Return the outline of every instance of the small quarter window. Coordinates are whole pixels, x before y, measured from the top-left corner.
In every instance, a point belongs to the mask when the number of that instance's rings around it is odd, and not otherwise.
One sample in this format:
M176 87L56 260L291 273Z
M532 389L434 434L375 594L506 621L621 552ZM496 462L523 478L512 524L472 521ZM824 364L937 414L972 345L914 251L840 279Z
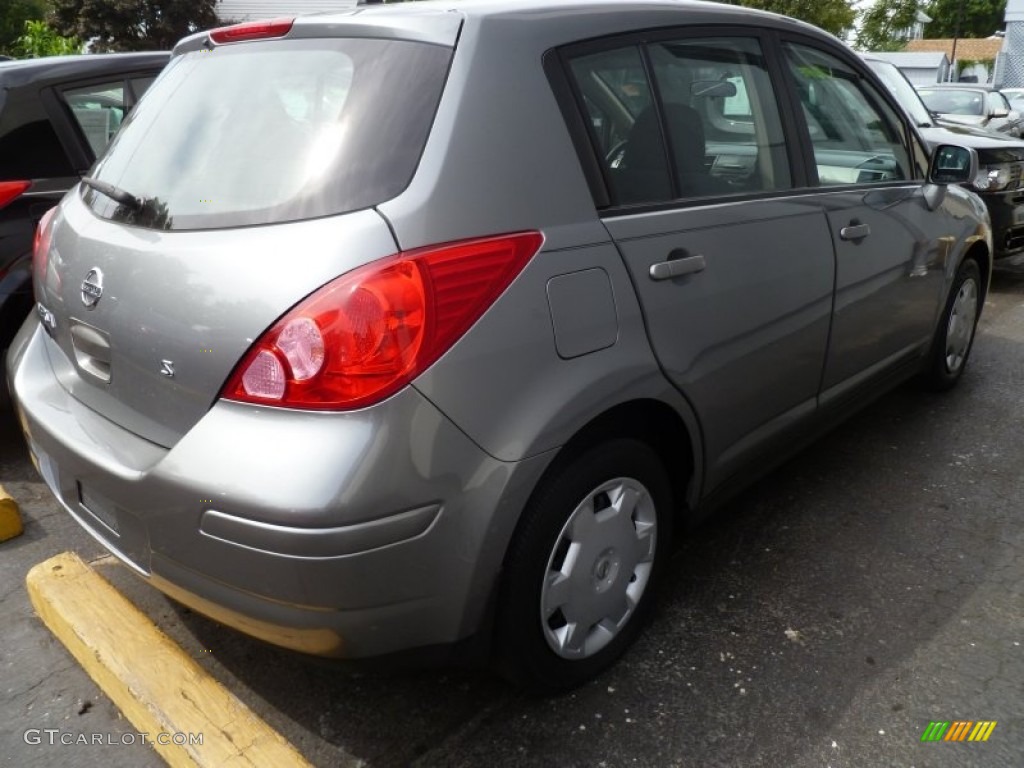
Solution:
M127 112L124 83L119 81L63 91L63 96L76 122L83 133L94 155L98 158L103 153L120 126Z

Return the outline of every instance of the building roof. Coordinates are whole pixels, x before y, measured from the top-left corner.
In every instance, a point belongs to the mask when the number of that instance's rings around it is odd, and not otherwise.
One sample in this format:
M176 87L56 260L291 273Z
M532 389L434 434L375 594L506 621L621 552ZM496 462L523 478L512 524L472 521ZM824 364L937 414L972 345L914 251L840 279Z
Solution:
M217 0L216 11L220 19L227 21L249 21L249 20L335 11L355 6L358 0Z
M947 55L941 52L870 52L870 56L890 62L900 68L937 68L950 63Z
M961 60L967 59L974 60L994 60L1002 48L1004 38L998 37L991 37L982 39L958 38L956 42L956 57ZM951 59L953 55L953 39L918 39L909 41L903 50L907 52L941 52Z

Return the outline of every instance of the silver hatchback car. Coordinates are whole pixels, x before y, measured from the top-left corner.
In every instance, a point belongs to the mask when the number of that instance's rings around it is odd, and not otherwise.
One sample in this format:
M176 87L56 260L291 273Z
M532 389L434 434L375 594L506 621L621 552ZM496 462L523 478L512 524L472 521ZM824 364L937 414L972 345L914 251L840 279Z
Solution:
M850 50L810 26L774 15L705 2L568 0L435 1L225 27L186 38L94 169L41 224L34 254L36 313L21 330L8 358L8 373L35 466L68 512L127 565L174 599L253 636L306 653L350 658L479 644L509 677L536 688L560 689L588 679L615 660L638 634L666 560L677 519L693 520L841 417L909 376L946 389L963 374L991 272L992 243L985 208L962 184L978 172L973 150L939 145L931 155L888 92Z

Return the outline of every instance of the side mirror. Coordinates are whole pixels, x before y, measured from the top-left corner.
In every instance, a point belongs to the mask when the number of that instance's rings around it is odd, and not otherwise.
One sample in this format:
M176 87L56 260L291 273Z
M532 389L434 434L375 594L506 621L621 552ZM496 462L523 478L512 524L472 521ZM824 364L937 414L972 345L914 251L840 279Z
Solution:
M936 147L931 156L928 175L928 181L938 185L957 184L973 182L978 173L979 163L977 152L973 149L955 145L944 144Z
M989 112L989 116L993 118L1001 118L1006 117L1010 114L1008 110L998 107L993 109Z

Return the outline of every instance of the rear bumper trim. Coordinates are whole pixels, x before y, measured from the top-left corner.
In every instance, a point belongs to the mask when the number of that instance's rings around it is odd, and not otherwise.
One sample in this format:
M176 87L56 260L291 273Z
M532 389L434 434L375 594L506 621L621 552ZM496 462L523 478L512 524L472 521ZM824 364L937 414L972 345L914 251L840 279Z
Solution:
M372 521L342 527L324 528L302 528L277 525L245 519L216 510L206 510L201 517L200 532L204 535L228 543L277 555L302 559L319 559L339 557L365 552L411 539L424 534L436 520L441 509L441 504L431 504Z

